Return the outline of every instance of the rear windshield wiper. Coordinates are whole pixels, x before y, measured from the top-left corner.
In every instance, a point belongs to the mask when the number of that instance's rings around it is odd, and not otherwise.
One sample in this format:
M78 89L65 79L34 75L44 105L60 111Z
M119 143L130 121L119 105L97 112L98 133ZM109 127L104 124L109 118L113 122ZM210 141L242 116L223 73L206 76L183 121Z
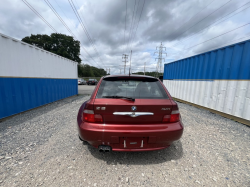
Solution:
M122 96L103 96L103 98L114 98L121 99L125 99L133 101L135 101L135 98Z

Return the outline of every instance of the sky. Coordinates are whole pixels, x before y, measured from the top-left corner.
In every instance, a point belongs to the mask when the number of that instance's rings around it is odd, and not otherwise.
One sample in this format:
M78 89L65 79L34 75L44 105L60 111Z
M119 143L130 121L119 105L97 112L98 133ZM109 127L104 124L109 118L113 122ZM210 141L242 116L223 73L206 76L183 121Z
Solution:
M163 45L162 66L157 70L162 72L164 64L198 54L245 40L250 39L250 0L244 0L154 0L45 0L1 0L0 13L0 33L20 40L23 38L32 34L45 34L49 35L56 32L68 35L74 35L74 39L80 41L81 45L81 58L83 64L87 64L110 71L110 74L124 74L124 64L123 54L129 55L125 70L125 74L128 74L130 63L132 72L144 71L144 64L146 72L156 71L158 60L159 45ZM28 2L52 27L52 29L23 2ZM56 12L66 24L70 31L68 30L48 5L48 1ZM80 17L80 22L72 8L74 5Z

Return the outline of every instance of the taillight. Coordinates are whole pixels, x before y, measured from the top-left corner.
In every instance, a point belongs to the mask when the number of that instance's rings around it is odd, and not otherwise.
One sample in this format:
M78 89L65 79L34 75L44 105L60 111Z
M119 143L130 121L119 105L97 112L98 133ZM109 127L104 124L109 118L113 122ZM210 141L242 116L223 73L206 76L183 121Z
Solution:
M179 110L175 110L171 112L171 115L165 115L163 118L163 123L170 123L177 122L181 119L180 118Z
M94 116L95 122L100 123L104 122L103 121L103 119L101 115L99 114L95 114Z
M85 109L83 112L83 121L90 122L102 123L103 121L103 119L101 115L99 114L94 114L94 111L93 110L89 110Z
M172 111L170 119L170 122L178 122L180 119L180 115L178 110L174 110L176 111Z

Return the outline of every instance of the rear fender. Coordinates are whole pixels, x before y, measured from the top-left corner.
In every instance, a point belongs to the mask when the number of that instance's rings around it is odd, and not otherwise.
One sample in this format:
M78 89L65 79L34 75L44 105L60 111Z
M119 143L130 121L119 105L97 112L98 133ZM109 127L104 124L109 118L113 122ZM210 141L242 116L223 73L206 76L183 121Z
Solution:
M82 114L87 102L89 101L85 101L81 106L79 109L77 117L77 122L79 127L82 122Z

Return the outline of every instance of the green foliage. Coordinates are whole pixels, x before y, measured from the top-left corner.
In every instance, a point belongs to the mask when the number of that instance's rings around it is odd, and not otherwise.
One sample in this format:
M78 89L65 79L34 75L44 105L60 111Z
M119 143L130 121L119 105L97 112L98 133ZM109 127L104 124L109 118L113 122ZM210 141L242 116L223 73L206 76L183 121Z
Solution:
M106 72L104 69L97 68L93 66L91 66L87 64L79 64L78 67L78 77L101 77L108 74Z
M38 34L39 35L31 35L30 37L26 37L22 39L22 41L35 46L51 52L60 56L70 59L70 60L78 62L80 65L81 61L81 60L79 56L80 54L80 42L76 40L71 36L69 36L62 34L57 33L53 33L50 35L51 36Z

